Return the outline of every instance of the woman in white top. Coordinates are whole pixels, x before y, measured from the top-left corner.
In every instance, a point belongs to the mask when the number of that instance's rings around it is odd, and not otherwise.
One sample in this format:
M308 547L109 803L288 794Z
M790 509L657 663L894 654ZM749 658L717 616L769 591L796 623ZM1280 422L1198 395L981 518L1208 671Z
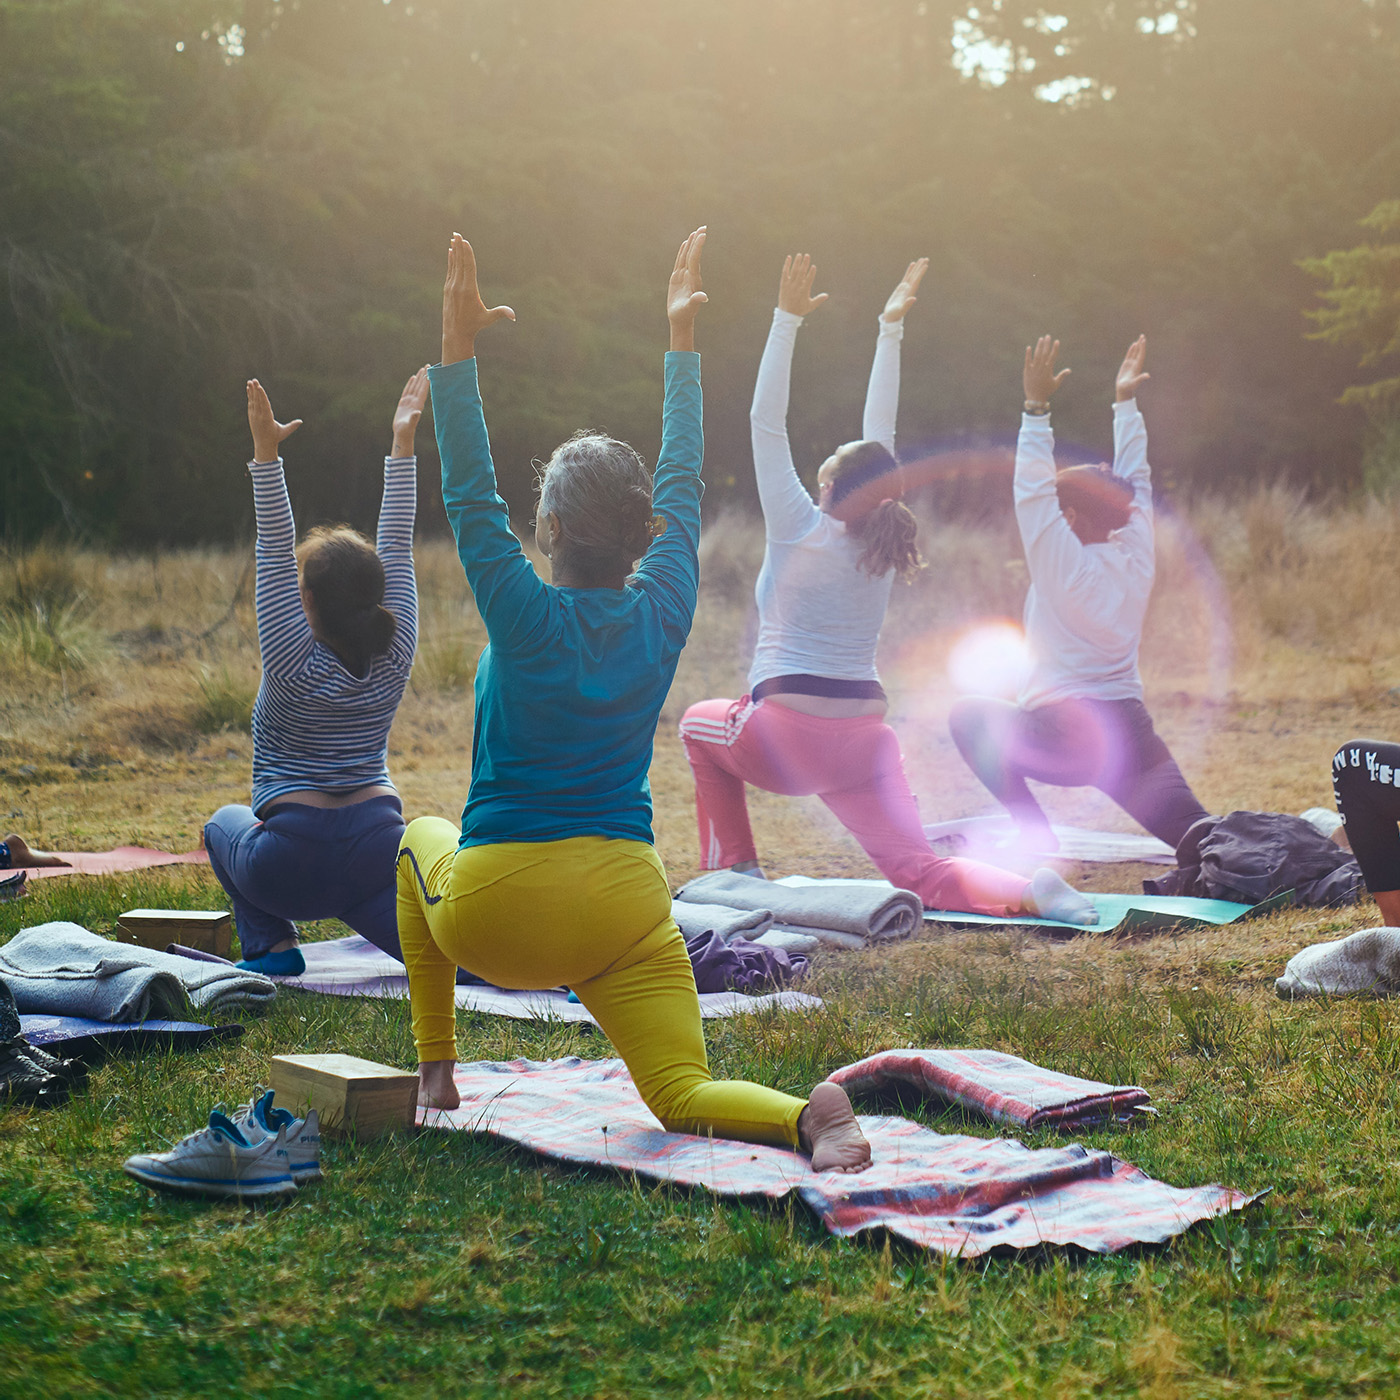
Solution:
M1070 370L1054 371L1060 343L1046 335L1025 351L1023 417L1017 445L1014 487L1015 509L1031 579L1025 606L1025 631L1035 664L1018 702L976 697L958 702L950 716L951 736L970 767L1013 816L1029 849L1053 852L1059 844L1026 779L1058 786L1096 786L1149 831L1173 847L1206 812L1155 729L1144 703L1137 654L1155 571L1153 503L1145 424L1136 402L1137 387L1147 380L1145 335L1130 345L1115 380L1113 465L1085 465L1056 470L1049 400Z
M911 263L883 310L864 414L864 440L840 447L818 471L819 499L815 504L796 474L786 429L791 357L798 326L827 296L811 294L816 268L804 254L785 260L776 310L758 376L751 416L754 463L766 530L766 551L755 591L761 623L746 697L703 701L687 710L680 729L695 779L702 864L761 874L747 812L745 783L786 795L819 795L891 883L918 893L927 907L1000 914L1025 913L1093 924L1094 907L1049 870L1037 871L1032 880L970 860L940 858L929 846L905 775L898 739L884 720L887 704L875 662L878 638L895 576L909 577L922 566L914 543L918 524L902 501L893 450L903 323L928 264L926 258Z

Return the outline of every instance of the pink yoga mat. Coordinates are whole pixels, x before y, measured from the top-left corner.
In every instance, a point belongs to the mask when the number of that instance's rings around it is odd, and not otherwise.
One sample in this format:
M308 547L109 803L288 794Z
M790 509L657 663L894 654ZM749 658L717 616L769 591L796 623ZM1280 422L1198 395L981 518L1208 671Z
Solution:
M51 853L70 863L66 866L13 867L14 871L27 870L30 879L79 874L100 875L129 872L141 869L178 864L208 864L206 851L199 850L178 854L134 846L122 846L106 852L55 852Z

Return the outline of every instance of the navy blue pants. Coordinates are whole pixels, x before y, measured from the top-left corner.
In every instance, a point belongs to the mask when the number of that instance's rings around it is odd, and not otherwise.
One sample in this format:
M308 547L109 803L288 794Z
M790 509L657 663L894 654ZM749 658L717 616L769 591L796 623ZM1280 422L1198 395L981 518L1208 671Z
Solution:
M345 807L325 809L298 804L277 805L262 821L246 805L223 806L205 826L205 845L213 871L230 897L244 960L260 958L277 943L296 936L295 921L337 918L394 958L400 958L396 919L396 861L405 826L399 798L385 795Z
M1027 786L1027 779L1056 786L1093 786L1106 794L1155 837L1174 847L1193 823L1208 815L1154 727L1149 713L1139 700L1100 701L1075 698L1026 711L1005 700L969 697L957 702L950 713L950 732L963 759L1022 828L1049 828L1049 821Z

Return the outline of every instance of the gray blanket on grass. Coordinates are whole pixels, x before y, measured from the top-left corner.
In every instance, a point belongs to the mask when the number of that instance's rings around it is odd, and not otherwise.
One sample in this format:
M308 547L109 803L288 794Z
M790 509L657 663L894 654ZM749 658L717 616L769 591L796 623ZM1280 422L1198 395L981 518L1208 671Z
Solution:
M1341 939L1311 945L1293 956L1276 982L1276 995L1285 1000L1311 996L1393 995L1400 991L1400 928L1381 927L1358 932Z
M878 942L909 936L923 927L923 909L917 894L876 884L816 883L794 887L730 871L712 871L694 879L677 892L676 900L721 905L737 909L770 911L778 928L795 929L821 937L824 931L837 936L833 941Z
M272 980L229 964L203 962L106 939L68 922L53 922L23 930L0 949L0 979L10 988L20 1012L75 1016L110 1022L133 1022L153 1018L184 1018L192 1007L203 1012L269 1004L277 993Z

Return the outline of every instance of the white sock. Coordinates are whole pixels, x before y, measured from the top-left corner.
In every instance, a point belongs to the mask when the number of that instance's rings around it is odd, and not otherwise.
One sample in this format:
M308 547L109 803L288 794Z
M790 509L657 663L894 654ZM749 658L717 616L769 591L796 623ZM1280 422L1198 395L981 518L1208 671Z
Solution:
M1030 883L1031 897L1041 917L1090 927L1099 922L1099 914L1091 900L1071 887L1053 870L1043 866L1033 873Z

